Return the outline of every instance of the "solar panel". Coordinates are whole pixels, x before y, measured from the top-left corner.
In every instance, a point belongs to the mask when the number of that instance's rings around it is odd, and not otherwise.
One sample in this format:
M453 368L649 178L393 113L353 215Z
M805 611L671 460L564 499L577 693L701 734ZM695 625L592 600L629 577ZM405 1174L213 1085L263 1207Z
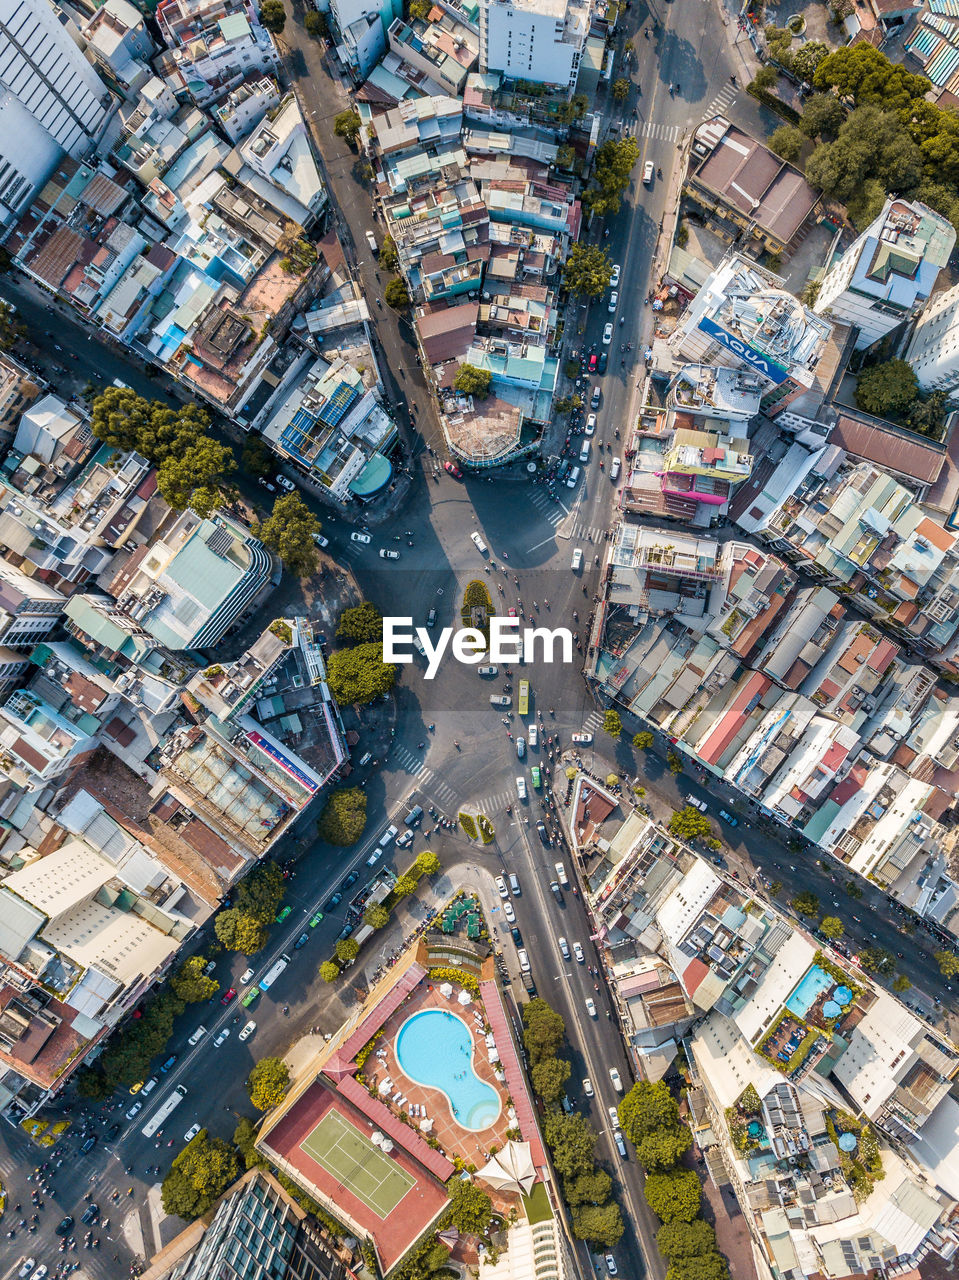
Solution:
M335 426L343 419L349 407L358 396L356 389L351 385L344 383L340 383L319 411L319 419L328 425Z

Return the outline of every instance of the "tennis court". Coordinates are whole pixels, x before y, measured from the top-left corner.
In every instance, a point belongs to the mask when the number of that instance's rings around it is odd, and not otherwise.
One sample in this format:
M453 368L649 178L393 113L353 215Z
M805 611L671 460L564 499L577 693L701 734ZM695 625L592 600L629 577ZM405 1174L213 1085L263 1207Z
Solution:
M415 1177L401 1169L390 1155L384 1153L368 1138L336 1111L329 1111L300 1144L303 1151L382 1219L388 1217L415 1183Z

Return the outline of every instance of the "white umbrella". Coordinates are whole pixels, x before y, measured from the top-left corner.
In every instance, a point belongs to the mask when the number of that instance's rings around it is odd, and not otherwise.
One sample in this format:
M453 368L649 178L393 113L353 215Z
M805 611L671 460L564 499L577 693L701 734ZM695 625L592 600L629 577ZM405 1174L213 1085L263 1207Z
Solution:
M460 993L458 997L458 1003L464 1007L472 1003L472 998L468 991L464 989Z
M374 1131L371 1136L371 1141L378 1146L382 1146L384 1139L384 1135L379 1131Z
M440 993L446 998L449 999L453 993L453 988L451 984L445 981L439 988Z
M494 1047L488 1050L488 1060L490 1063L499 1062L500 1058L498 1050Z
M381 1094L386 1094L390 1092L393 1086L389 1079L385 1079L378 1085L378 1092Z
M382 1150L386 1153L392 1151L394 1145L392 1141L388 1139L384 1139L382 1145Z
M428 1133L432 1131L434 1121L430 1118L426 1118L421 1121L419 1127L422 1132Z

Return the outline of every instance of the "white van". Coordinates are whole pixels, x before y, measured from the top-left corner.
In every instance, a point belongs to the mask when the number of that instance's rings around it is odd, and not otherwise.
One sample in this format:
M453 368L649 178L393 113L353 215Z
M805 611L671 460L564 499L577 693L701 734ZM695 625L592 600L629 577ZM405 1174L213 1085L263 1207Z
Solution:
M581 549L578 548L573 551L571 562L571 569L574 573L582 568L583 560L583 553Z
M568 488L573 489L578 482L580 476L581 470L579 466L574 466L567 477L566 484Z
M525 800L527 796L526 784L524 776L517 776L516 781L517 793L520 800Z
M561 862L554 863L554 866L556 875L559 882L564 888L570 886L564 864Z
M583 443L579 456L580 463L586 463L589 461L590 451L590 443L588 439L583 441Z
M613 457L610 468L609 476L611 481L617 480L619 476L621 468L621 461L619 457Z

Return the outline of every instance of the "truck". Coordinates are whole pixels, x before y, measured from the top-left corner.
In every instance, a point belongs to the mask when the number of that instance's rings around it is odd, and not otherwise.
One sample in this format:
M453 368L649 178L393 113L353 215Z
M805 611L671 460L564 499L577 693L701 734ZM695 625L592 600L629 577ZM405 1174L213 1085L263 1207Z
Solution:
M291 958L284 953L270 968L258 984L260 990L266 992L291 962Z
M188 1091L183 1085L177 1085L154 1113L150 1120L142 1127L143 1136L152 1137L156 1133L186 1096Z
M376 255L378 251L378 247L374 233L368 230L365 234L366 241L372 253Z

